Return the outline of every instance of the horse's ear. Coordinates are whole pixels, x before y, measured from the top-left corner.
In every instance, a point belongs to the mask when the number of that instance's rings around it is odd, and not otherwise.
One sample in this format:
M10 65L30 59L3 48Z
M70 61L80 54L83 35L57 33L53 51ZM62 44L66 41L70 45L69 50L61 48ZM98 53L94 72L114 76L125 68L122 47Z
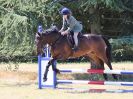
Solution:
M56 27L58 26L55 26L55 30L58 31L60 30Z
M50 28L55 31L59 31L58 30L57 26L52 24Z
M41 34L42 33L37 32L36 35L38 35L40 38Z

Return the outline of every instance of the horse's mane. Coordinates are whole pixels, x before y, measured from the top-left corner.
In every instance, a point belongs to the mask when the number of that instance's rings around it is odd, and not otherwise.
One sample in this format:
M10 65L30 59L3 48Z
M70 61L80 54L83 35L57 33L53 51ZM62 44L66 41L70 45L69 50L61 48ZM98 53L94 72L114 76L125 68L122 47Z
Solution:
M58 33L59 32L57 27L55 26L51 26L50 28L45 30L42 34L46 34L53 33Z

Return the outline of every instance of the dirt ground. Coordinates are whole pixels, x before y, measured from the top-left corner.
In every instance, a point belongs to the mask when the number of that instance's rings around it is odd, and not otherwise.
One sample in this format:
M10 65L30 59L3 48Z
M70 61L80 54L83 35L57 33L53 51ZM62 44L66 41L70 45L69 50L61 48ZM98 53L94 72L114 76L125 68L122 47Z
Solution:
M133 87L123 86L107 86L99 85L101 86L95 85L61 85L57 86L61 89L38 89L37 78L37 70L38 72L37 66L38 66L37 64L29 63L22 63L16 68L13 64L9 66L7 65L9 64L0 64L0 99L69 99L75 99L73 98L82 99L112 99L113 97L116 99L124 99L128 98L129 99L133 99L133 93L119 93L122 90L133 90ZM133 63L125 62L123 63L113 63L113 65L114 69L125 70L133 70ZM61 68L87 68L90 66L86 63L82 63L78 64L71 63L73 64L58 64L58 67ZM93 90L89 91L89 89L106 89L110 90L108 91L101 92L101 90ZM119 92L115 92L118 91L120 91Z

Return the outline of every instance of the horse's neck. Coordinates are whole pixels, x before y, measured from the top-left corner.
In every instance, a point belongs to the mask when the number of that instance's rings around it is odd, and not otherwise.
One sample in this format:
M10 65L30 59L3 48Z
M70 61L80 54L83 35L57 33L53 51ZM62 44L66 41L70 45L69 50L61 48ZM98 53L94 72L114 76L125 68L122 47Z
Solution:
M61 35L57 33L54 34L54 36L53 34L49 43L52 44L56 43L61 37Z

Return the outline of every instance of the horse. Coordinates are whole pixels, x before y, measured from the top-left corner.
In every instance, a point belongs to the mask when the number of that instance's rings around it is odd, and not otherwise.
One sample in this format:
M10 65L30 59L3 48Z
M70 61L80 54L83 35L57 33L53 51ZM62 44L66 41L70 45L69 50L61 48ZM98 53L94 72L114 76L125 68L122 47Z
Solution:
M60 73L59 69L57 69L54 63L57 60L65 60L71 58L77 58L82 56L91 61L91 68L95 69L94 68L94 66L97 66L97 69L105 69L104 64L104 62L108 66L110 70L113 70L111 63L111 46L107 38L101 35L92 34L82 35L78 36L79 42L79 48L76 52L72 50L68 39L67 36L64 36L59 33L58 29L54 27L46 30L41 33L37 32L35 36L35 40L37 49L37 54L39 55L43 54L43 50L46 44L50 44L49 45L51 48L51 52L52 58L48 63L45 70L43 80L44 82L47 81L47 76L50 65L52 65L52 69L57 73ZM103 74L104 79L107 80L108 80L107 74ZM112 77L115 79L117 79L117 76L114 74L112 74Z

